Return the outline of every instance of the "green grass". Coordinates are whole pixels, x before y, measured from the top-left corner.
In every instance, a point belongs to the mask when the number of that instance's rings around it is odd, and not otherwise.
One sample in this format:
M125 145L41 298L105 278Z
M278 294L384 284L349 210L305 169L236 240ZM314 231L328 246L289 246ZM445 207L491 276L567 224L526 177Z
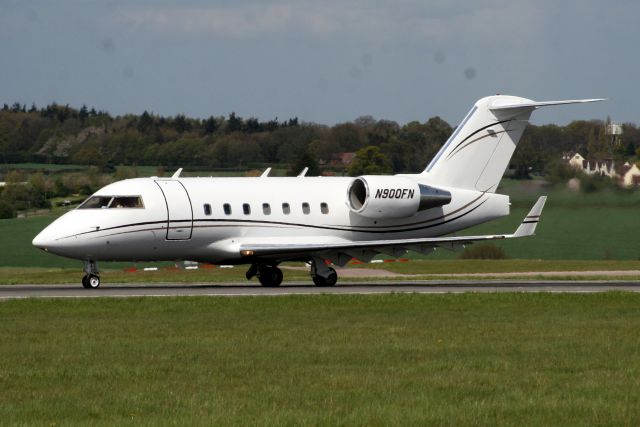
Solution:
M545 259L589 259L596 260L619 259L640 259L640 245L637 238L640 234L640 207L573 207L554 206L553 200L549 200L548 205L544 210L534 237L502 241L494 243L503 248L508 256L514 258ZM513 233L530 208L513 208L510 216L478 226L471 230L465 230L464 234L486 234ZM451 258L451 254L442 254Z
M17 300L0 302L0 420L6 425L525 425L638 425L640 421L640 344L638 340L640 295L619 293L587 294L473 294L453 295L301 296L262 298L170 298L152 299Z
M39 216L32 216L23 218L5 219L0 219L0 236L2 236L2 244L3 248L0 252L0 266L31 267L76 267L82 264L78 261L50 255L32 246L31 242L36 235L56 218L64 211L60 210L59 213L55 213Z

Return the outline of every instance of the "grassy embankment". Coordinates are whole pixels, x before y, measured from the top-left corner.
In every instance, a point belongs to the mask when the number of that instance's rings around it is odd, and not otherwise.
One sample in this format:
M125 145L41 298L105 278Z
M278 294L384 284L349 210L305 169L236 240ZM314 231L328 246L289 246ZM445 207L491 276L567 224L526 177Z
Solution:
M580 295L537 294L322 296L259 298L212 298L33 300L0 302L0 418L5 424L72 425L171 425L248 425L326 424L337 425L638 425L640 421L640 347L638 339L640 295L616 293Z

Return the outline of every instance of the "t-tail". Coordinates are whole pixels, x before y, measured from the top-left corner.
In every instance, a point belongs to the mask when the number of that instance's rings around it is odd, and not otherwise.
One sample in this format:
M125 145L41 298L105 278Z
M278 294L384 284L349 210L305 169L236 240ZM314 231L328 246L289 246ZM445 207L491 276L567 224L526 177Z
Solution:
M538 102L514 96L498 95L482 98L476 103L423 172L431 184L444 186L490 192L495 192L533 111L544 106L602 101L604 99L590 99Z

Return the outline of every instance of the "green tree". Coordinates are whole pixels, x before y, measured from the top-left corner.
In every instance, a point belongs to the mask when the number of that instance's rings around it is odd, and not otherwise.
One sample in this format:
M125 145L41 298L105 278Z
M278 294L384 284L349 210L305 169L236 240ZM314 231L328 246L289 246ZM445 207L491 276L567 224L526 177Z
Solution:
M605 158L611 156L609 145L606 140L603 129L597 129L593 128L590 132L588 137L587 144L587 154L589 158Z
M295 176L299 174L305 167L308 167L307 176L318 176L322 173L318 163L317 158L308 151L310 150L304 150L298 157L295 162L286 174L290 176Z
M357 151L355 156L348 168L349 175L354 176L372 174L387 174L392 172L392 166L391 161L388 156L381 152L380 148L375 146L369 146Z
M45 179L44 175L40 172L30 175L29 181L30 193L30 203L31 207L38 208L50 208L50 203L47 197L49 183Z
M226 123L226 131L229 133L241 131L243 123L243 122L242 118L237 117L234 111L229 114L229 118Z
M365 143L364 134L362 130L359 127L352 123L342 123L334 126L331 130L331 138L341 146L342 151L351 152L355 151L363 147Z
M513 177L517 179L530 179L530 173L534 168L534 164L537 163L537 153L529 140L523 140L518 145L510 163L514 173Z
M213 134L218 128L218 124L216 118L212 116L209 117L209 118L204 121L204 130L206 134Z

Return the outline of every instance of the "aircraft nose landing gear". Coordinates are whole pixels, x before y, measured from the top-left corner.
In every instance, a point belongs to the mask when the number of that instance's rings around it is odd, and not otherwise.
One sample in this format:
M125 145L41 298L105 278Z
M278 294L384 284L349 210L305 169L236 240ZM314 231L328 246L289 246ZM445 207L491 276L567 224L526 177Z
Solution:
M281 270L274 266L269 266L265 265L258 268L258 278L262 286L269 287L275 287L279 286L282 282L283 278L283 274Z
M96 262L88 259L87 261L84 261L84 270L85 274L82 280L82 284L84 288L89 289L97 289L100 285L100 280L99 273Z
M283 274L281 270L275 265L259 264L255 263L254 262L246 273L246 278L249 280L255 276L257 276L259 281L262 286L267 287L275 287L280 286L283 280Z

